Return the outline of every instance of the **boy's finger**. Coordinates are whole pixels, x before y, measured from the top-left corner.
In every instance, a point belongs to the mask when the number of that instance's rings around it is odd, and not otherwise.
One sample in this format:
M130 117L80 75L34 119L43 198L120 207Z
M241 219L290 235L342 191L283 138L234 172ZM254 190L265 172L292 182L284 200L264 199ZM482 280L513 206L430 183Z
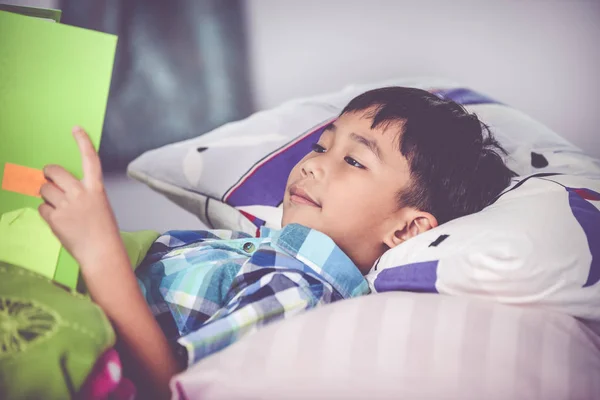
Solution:
M49 205L45 203L43 203L38 207L38 211L42 218L47 222L49 221L49 218L50 214L53 210L53 208Z
M40 195L45 202L50 205L54 208L57 208L64 200L65 195L54 183L48 182L41 187L40 191Z
M48 165L43 168L43 172L45 177L52 182L59 188L63 191L67 193L77 191L81 189L81 184L72 174L67 171L62 167L57 165Z
M97 187L98 185L102 185L102 171L99 157L87 133L80 127L77 126L73 128L73 134L78 145L82 159L83 175L84 173L83 182L86 187Z

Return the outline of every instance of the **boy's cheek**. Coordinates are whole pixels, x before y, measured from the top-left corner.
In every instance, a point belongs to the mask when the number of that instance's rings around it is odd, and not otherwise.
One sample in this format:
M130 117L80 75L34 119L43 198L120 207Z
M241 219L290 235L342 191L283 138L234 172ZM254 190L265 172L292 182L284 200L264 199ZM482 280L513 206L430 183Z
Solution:
M287 195L290 185L294 182L298 180L297 174L298 176L297 169L297 164L291 171L289 175L286 183L285 191L285 195Z

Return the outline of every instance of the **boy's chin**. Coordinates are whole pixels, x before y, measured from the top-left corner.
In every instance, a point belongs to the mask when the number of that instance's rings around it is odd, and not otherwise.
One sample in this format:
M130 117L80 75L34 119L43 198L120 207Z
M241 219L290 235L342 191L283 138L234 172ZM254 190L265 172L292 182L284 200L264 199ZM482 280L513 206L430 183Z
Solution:
M313 218L304 217L301 215L293 215L289 216L284 214L283 218L282 219L282 228L290 224L297 224L302 225L311 229L315 229L318 230L317 224L313 223Z

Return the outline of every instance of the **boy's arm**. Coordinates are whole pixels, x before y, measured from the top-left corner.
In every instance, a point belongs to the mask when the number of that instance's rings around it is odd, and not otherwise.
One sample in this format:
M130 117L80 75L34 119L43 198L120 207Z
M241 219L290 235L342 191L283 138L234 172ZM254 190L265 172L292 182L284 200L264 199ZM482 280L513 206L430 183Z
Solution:
M118 333L136 362L146 372L147 380L163 398L169 396L169 380L179 370L167 340L151 313L142 295L131 267L113 214L104 190L100 160L87 134L81 128L74 128L73 132L81 153L84 175L82 182L61 167L53 165L44 167L44 173L48 180L39 191L45 202L39 208L39 212L66 249L78 262L91 296L112 321Z
M150 311L143 297L125 251L121 243L120 248L107 249L107 253L95 261L88 261L80 267L89 292L95 302L100 306L111 321L121 341L125 344L127 354L134 360L134 366L143 372L142 376L146 378L144 384L151 383L160 394L160 398L169 398L169 384L170 378L181 370L174 357L170 345Z
M224 307L220 309L202 326L197 330L179 339L178 343L187 349L188 366L234 343L245 335L254 331L264 325L283 318L288 318L318 305L332 288L322 281L310 277L303 271L284 267L290 263L298 261L286 254L278 254L279 264L256 268L250 267L247 281L242 274L237 276L236 280L243 279L242 287L237 289L235 295ZM273 250L261 248L254 253L253 258L264 260L272 260L276 257L269 257Z

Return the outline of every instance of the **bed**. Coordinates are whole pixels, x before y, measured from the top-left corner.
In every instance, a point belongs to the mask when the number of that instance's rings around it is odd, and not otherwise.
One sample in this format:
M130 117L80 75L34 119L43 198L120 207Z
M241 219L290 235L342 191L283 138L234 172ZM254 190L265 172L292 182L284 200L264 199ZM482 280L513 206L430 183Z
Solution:
M131 163L127 173L194 214L210 228L232 229L254 234L260 226L279 227L283 189L289 170L308 150L308 146L351 98L369 89L392 85L418 87L459 102L485 122L508 152L506 163L518 175L494 203L480 212L443 224L387 252L367 276L372 295L322 307L251 333L223 351L206 358L171 380L173 398L182 399L406 398L415 399L583 399L600 398L600 216L600 162L527 115L456 82L434 78L416 78L349 86L340 91L310 98L297 99L197 137L146 152ZM105 332L82 356L79 347L65 345L51 354L53 376L30 383L47 370L39 369L21 379L14 366L50 348L42 341L19 352L0 353L1 381L8 398L26 398L23 393L50 393L90 398L131 393L129 383L119 375L105 386L93 380L105 373L110 362L118 366L118 356L113 353L114 336L105 318L85 296L67 293L82 304L80 312L96 313L84 327L86 332ZM124 235L133 265L140 262L153 236ZM70 359L86 358L76 369L67 368ZM56 311L65 305L51 303L39 307ZM15 384L34 386L36 391L22 392ZM0 271L17 271L11 266L0 266ZM44 303L36 297L31 304ZM47 286L61 290L46 280ZM7 315L0 306L0 317Z

